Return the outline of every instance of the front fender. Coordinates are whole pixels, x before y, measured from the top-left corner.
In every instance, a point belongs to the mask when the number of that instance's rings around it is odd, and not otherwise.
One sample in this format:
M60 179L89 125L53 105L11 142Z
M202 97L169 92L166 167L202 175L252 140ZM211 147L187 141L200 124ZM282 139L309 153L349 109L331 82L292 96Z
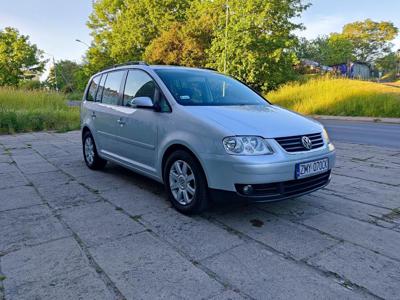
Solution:
M200 163L205 174L207 179L208 179L207 169L206 171L202 153L205 151L201 151L200 142L192 142L193 137L191 134L184 132L179 132L174 134L174 136L167 139L160 140L159 146L158 157L157 162L158 160L157 169L161 179L163 176L163 167L162 165L164 156L170 147L177 145L185 147L193 153Z

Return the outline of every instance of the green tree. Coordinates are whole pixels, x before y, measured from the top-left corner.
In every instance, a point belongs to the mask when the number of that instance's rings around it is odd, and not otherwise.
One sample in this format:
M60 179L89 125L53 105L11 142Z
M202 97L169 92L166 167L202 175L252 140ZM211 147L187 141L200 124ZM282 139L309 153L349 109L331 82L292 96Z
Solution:
M395 27L393 23L384 21L380 22L376 22L369 19L363 21L359 21L347 24L343 28L342 34L344 38L352 42L354 49L353 53L356 59L361 61L370 63L383 56L390 53L393 45L391 42L398 34L398 28Z
M309 40L304 37L300 37L294 47L294 51L298 59L307 59L315 61L317 61L317 50L314 46L313 40Z
M164 31L169 30L174 22L181 22L185 20L185 14L189 1L185 0L160 0L156 1L150 0L126 0L123 8L112 26L112 33L110 37L110 45L111 57L117 61L141 60L148 45Z
M8 27L3 30L0 30L0 85L8 85L17 86L21 80L30 79L34 78L40 75L44 68L45 62L43 59L43 52L37 48L36 44L31 44L29 40L29 36L21 35L17 29Z
M84 73L88 76L106 67L116 63L116 61L111 58L110 42L113 31L113 24L115 23L117 16L124 8L124 0L101 0L94 2L93 11L89 17L87 25L91 31L92 41L91 46L85 56Z
M376 62L376 68L381 71L388 72L395 71L398 65L399 62L400 64L400 57L397 56L396 53L392 52L385 56L377 59Z
M305 39L300 40L300 44L296 48L296 53L299 59L309 59L317 62L323 65L333 65L343 63L353 59L353 46L352 42L348 40L341 35L336 33L334 33L329 36L320 36L313 40L309 41Z
M299 0L273 0L269 1L259 0L240 1L236 0L229 1L229 20L227 28L227 38L225 38L225 1L220 0L202 2L218 9L219 14L211 46L208 52L209 66L223 72L225 61L227 62L226 69L227 73L240 79L260 90L267 90L272 89L291 78L294 74L292 66L296 60L296 56L292 50L296 43L296 38L293 34L294 30L302 28L300 24L294 23L294 18L299 16L302 11L308 7Z
M168 31L174 22L184 22L186 10L189 4L190 0L160 0L156 1L148 0L100 0L94 3L94 9L89 18L88 25L92 32L93 41L86 57L88 64L87 71L96 71L108 65L127 61L143 59L143 55L148 45L163 32Z
M325 65L334 65L342 63L346 63L353 59L353 54L354 48L352 42L341 35L333 33L328 37L324 46L321 50L322 54L322 63Z
M98 0L95 5L89 23L94 39L86 57L88 64L87 70L95 71L105 65L146 58L149 62L213 67L223 72L225 60L227 64L227 73L242 79L257 88L265 90L270 89L287 80L293 75L292 66L296 59L292 49L297 39L292 33L303 26L292 21L308 6L302 4L302 0L250 0L246 1L236 0L128 0ZM227 2L229 6L229 20L227 28L225 22ZM229 34L225 39L225 28Z
M211 46L212 39L214 38L214 32L218 24L218 19L220 12L220 3L207 2L205 6L204 1L192 1L185 14L185 21L177 22L172 23L169 29L161 33L160 36L154 39L145 50L144 59L152 63L182 65L196 67L206 67L208 59L207 51Z
M47 85L53 88L57 88L62 91L67 93L79 91L83 91L88 79L84 72L82 65L72 61L68 60L61 60L56 62L55 66L51 68L47 79L46 80Z

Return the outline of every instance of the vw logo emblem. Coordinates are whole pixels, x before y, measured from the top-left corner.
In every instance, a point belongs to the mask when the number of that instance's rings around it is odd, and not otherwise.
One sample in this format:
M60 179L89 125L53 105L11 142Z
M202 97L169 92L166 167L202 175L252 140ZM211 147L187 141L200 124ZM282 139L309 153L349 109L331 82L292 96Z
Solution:
M304 147L309 150L312 148L312 142L307 136L303 136L301 139L301 141Z

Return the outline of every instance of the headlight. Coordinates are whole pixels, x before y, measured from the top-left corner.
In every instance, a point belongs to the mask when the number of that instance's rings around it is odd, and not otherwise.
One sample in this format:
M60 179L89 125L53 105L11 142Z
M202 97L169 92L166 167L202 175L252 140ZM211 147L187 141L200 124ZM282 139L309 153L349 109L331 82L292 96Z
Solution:
M260 137L254 136L235 136L233 137L227 137L223 139L223 143L224 147L228 154L239 155L264 155L273 153L272 149L266 140Z
M324 128L322 133L323 137L327 144L331 143L330 142L330 141L327 131L324 129L326 128Z

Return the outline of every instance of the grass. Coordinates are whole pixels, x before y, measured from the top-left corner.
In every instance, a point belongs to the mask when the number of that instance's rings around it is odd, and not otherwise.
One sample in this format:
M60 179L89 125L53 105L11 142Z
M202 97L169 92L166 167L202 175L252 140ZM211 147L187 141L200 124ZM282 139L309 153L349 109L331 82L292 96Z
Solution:
M66 100L64 95L58 93L36 90L30 91L13 89L13 88L0 87L0 133L12 133L36 131L47 130L55 130L60 132L77 129L79 128L79 107L67 107Z
M312 115L364 116L373 117L400 117L400 88L371 82L346 79L334 79L320 78L318 79L312 79L304 83L294 82L283 86L279 89L271 92L267 94L267 98L273 103L303 114Z
M67 93L66 96L67 100L70 100L81 101L83 96L83 92L74 92L70 93Z

